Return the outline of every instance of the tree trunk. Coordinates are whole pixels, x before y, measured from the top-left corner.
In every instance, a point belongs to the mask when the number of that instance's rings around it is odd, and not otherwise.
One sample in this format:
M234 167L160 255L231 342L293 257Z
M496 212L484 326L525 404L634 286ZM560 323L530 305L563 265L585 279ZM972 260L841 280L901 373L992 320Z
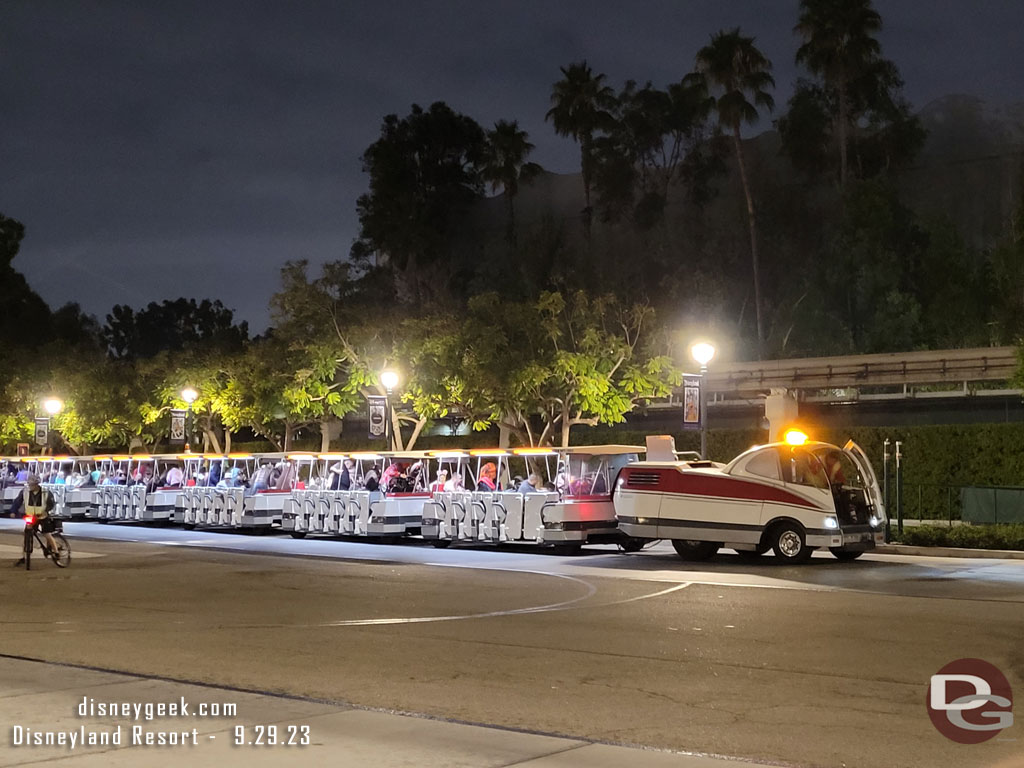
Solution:
M321 452L326 453L330 451L330 443L329 418L321 418L320 422L321 440Z
M412 433L404 449L405 450L412 450L422 430L428 421L424 418L420 418L416 423Z
M286 420L284 423L283 444L282 449L285 453L291 451L292 434L293 430L291 422Z
M389 450L405 450L402 444L401 423L397 411L391 405L389 396L388 409L390 413L390 433Z
M562 406L561 426L561 447L565 448L569 446L569 439L571 427L572 426L568 404Z
M505 193L507 200L507 231L506 235L508 243L514 249L517 243L514 204L513 196L506 187Z
M754 204L747 176L742 148L739 123L734 125L733 135L735 151L747 207L752 263L757 339L757 355L759 360L763 359L764 338L760 289L759 262L755 211Z
M840 72L838 85L839 97L839 115L838 136L840 152L840 190L845 191L847 182L848 164L848 138L847 134L848 124L848 100L846 89L845 76Z
M224 432L224 448L225 454L229 454L231 452L232 442L232 432L229 428L225 427Z

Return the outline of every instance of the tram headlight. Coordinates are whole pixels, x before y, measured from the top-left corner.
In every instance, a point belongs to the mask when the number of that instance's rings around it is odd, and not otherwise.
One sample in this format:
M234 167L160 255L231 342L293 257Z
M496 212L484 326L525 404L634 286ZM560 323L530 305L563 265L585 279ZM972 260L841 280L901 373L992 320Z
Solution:
M838 530L839 526L837 519L834 517L827 517L824 521L824 528L832 530Z

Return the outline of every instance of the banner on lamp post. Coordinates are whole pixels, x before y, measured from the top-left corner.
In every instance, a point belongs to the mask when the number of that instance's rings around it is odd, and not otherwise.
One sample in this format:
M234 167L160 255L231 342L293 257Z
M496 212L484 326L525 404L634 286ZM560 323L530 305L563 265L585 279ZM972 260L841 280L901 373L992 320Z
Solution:
M700 429L702 425L700 402L702 381L700 376L686 376L683 383L683 429Z
M49 436L50 421L49 417L35 417L35 442L37 446L45 446L48 444Z
M368 396L368 437L371 439L384 439L387 435L387 398L383 396Z
M186 409L171 409L170 414L170 443L173 445L183 445L186 441Z

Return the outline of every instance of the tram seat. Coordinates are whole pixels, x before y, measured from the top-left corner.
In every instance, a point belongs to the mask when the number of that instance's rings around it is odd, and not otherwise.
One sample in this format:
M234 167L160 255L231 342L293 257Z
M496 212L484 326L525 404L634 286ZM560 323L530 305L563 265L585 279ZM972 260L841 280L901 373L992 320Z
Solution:
M146 487L143 485L132 486L132 515L131 519L138 521L142 521L145 517L147 498Z
M503 492L498 495L499 500L495 507L496 508L500 505L503 517L499 522L497 541L515 541L523 539L524 495L514 491L509 492Z
M486 521L491 517L495 493L489 491L473 492L468 501L468 508L465 523L465 532L459 537L469 540L479 540L486 539L485 530Z
M313 508L313 513L317 521L319 531L326 534L337 534L338 532L332 508L332 492L323 490L311 491L311 500Z
M330 514L333 520L333 532L339 535L351 534L352 530L349 519L350 491L324 491L324 497L328 502L330 509Z
M224 524L236 527L242 526L242 518L245 508L245 503L244 488L228 488L221 493Z
M199 490L200 504L198 518L197 520L198 524L207 526L216 525L215 497L212 489L208 487L204 487Z
M301 497L300 517L304 522L304 526L303 530L313 533L323 533L323 522L320 514L317 495L317 491L299 491L295 493Z
M524 506L522 539L529 541L542 541L542 510L545 505L556 502L560 499L557 493L532 493L525 496Z
M370 514L370 504L374 497L379 498L381 494L377 491L356 490L350 492L349 511L349 518L352 524L352 532L356 535L367 535L367 530Z

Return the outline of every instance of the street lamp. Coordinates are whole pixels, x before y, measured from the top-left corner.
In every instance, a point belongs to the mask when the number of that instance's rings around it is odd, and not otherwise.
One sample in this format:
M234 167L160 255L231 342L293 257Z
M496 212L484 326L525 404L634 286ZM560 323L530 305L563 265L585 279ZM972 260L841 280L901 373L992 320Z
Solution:
M715 355L716 351L715 347L707 342L699 342L692 345L690 349L691 356L700 366L700 374L701 378L700 395L701 443L700 455L702 460L707 460L707 434L708 430L707 417L707 407L708 365Z
M50 435L50 421L55 416L63 409L64 404L59 398L51 397L42 402L42 406L44 410L48 415L45 419L45 426L44 439L40 440L39 421L37 418L37 431L36 442L45 448L45 452L49 452L52 441Z
M194 426L193 421L192 406L199 394L193 387L187 387L181 391L181 398L185 401L187 406L186 423L186 443L185 448L186 452L190 452Z
M394 389L398 386L399 380L399 376L397 372L386 368L380 375L381 384L386 388L386 414L385 435L388 445L394 448L393 429L393 416L391 398Z

